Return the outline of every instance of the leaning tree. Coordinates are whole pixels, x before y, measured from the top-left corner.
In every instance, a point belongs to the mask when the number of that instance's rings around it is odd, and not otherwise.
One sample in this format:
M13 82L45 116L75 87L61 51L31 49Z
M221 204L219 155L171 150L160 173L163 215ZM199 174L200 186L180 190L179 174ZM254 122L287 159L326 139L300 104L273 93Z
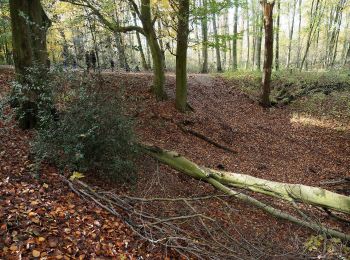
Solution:
M138 33L144 35L150 48L153 64L154 79L153 80L152 91L158 100L166 99L166 94L164 89L165 79L165 73L164 58L162 50L160 46L154 24L159 18L154 9L150 0L141 0L139 6L135 0L127 0L127 2L130 6L131 10L136 14L141 23L140 25L134 23L130 25L123 25L113 17L110 16L103 12L102 8L99 6L98 1L92 0L61 0L62 2L66 2L87 8L98 18L102 25L115 34L131 32L133 31Z

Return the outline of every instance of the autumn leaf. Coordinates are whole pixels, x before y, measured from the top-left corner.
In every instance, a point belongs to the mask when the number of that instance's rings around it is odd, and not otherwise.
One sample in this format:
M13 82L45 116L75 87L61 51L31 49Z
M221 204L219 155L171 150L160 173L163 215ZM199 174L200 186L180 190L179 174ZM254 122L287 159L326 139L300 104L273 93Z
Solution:
M41 253L41 252L37 250L33 250L32 253L33 257L40 257Z
M81 173L76 171L75 170L71 176L70 175L70 180L80 179L86 177Z

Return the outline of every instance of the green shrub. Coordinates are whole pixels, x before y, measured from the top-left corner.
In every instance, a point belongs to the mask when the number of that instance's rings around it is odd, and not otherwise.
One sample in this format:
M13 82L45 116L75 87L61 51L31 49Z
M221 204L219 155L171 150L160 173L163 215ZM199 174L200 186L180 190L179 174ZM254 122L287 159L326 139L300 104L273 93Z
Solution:
M51 120L47 127L39 129L36 137L32 145L32 150L35 155L38 165L44 161L55 164L63 171L67 171L71 172L76 171L85 173L87 172L96 174L100 177L106 177L118 181L131 181L135 180L135 169L133 161L137 153L137 149L132 128L132 122L122 115L122 108L120 104L120 99L109 95L101 91L92 91L86 86L74 91L69 91L69 94L61 95L65 101L64 110L60 113L58 121Z

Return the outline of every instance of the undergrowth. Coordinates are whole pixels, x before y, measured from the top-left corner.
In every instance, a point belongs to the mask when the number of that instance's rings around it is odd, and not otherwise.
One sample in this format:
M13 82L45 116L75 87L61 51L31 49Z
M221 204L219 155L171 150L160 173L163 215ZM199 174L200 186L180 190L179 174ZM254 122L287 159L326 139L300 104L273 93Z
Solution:
M123 115L123 109L121 103L121 99L115 94L110 94L97 87L95 82L84 79L79 87L75 87L67 88L58 98L60 108L59 121L52 120L48 126L37 131L37 135L32 145L32 149L38 162L45 161L53 163L63 171L73 172L74 171L86 173L87 172L96 174L100 177L110 179L114 181L123 181L134 182L136 179L134 161L138 149L135 140L132 121Z
M271 86L271 100L273 105L280 106L284 106L289 105L295 111L304 114L336 120L344 122L350 122L350 75L348 71L308 72L303 72L284 70L283 71L273 72ZM258 99L260 94L261 86L261 78L262 72L258 71L237 71L235 72L228 72L224 73L224 77L229 80L232 84L253 99Z
M73 74L58 68L53 68L45 73L42 69L34 67L28 70L25 80L13 82L13 90L7 97L2 99L0 106L0 115L6 121L17 120L18 124L23 123L21 119L26 115L35 116L35 136L31 144L31 150L35 164L35 175L40 176L42 163L48 163L57 166L62 173L69 173L76 172L92 174L115 181L124 181L133 182L137 179L134 162L138 151L133 130L133 122L124 115L121 99L118 94L109 92L101 88L101 80L82 73ZM12 113L6 113L11 104L14 108ZM28 94L32 93L35 98L28 100Z

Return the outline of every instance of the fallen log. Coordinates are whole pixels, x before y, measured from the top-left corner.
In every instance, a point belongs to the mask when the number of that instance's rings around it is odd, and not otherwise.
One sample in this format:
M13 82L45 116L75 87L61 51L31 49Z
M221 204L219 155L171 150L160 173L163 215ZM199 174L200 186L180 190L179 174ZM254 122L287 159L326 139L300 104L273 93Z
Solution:
M248 189L252 191L279 198L284 200L300 202L345 213L350 213L350 197L332 192L321 188L303 185L301 184L291 184L266 180L243 174L221 171L198 166L198 165L175 152L161 149L162 148L146 145L142 145L146 152L166 164L197 179L205 179L210 177L218 181L223 184L234 187Z
M297 184L290 184L275 182L257 178L247 175L219 171L198 166L198 165L177 153L176 152L164 150L158 147L144 144L142 147L147 153L157 160L170 166L175 169L192 177L209 183L227 194L232 195L244 201L256 206L273 215L280 218L291 221L297 224L308 227L319 232L346 240L350 240L350 235L345 234L322 226L318 224L299 219L280 210L274 208L240 192L234 191L225 185L248 189L252 191L280 198L294 203L296 201L305 203L346 213L350 213L350 197L335 193L319 188Z

